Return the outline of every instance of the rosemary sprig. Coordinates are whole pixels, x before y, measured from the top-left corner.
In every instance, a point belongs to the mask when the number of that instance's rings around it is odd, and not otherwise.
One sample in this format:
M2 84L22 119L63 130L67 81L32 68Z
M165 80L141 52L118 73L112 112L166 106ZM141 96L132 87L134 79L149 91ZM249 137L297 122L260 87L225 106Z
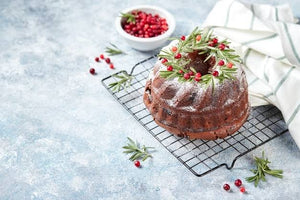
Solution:
M133 14L129 13L121 13L121 17L124 18L128 19L125 21L128 23L130 23L131 22L135 24L136 20L135 21L135 16Z
M116 74L117 75L112 75L116 78L120 80L117 81L109 84L109 87L113 90L111 91L115 91L119 92L122 88L126 89L127 88L131 85L131 80L132 82L133 76L131 75L126 74L128 73L123 73L122 75Z
M213 58L215 59L215 64L212 68L212 71L207 74L202 76L200 81L197 83L204 85L206 87L212 84L212 89L214 89L214 84L218 81L222 82L226 79L234 80L237 67L233 66L236 63L240 63L241 61L239 55L235 54L235 50L229 48L230 41L224 40L218 41L216 37L212 33L212 29L208 28L203 29L203 30L196 27L189 35L184 41L180 38L170 38L173 40L177 40L177 44L175 46L177 47L177 51L172 51L172 49L163 49L158 56L162 59L167 59L167 62L163 62L165 66L172 66L173 70L169 71L165 70L161 70L160 73L161 77L167 79L178 78L178 82L190 82L194 80L196 72L194 70L194 75L189 76L189 78L184 79L184 74L193 70L185 67L192 61L186 56L190 53L197 51L199 55L206 54L207 56L204 62L206 62ZM179 53L183 56L179 60L175 55ZM213 76L211 72L218 71L219 75ZM221 66L218 65L219 61L222 61L225 65ZM225 66L229 63L232 65L229 67ZM198 37L201 36L200 40L196 38ZM216 43L212 43L215 39ZM222 49L220 45L224 47Z
M111 43L109 44L113 47L106 47L106 48L105 52L108 53L109 56L112 56L120 54L126 54L115 45Z
M129 143L125 146L121 147L126 150L122 152L126 154L132 154L129 160L133 161L135 160L142 159L142 161L145 161L147 158L151 158L152 156L148 151L149 149L153 149L153 147L146 147L144 144L141 148L140 145L138 142L134 142L131 138L127 137L127 138L129 141Z
M270 163L272 163L264 156L264 152L262 152L262 156L261 158L257 157L253 158L255 159L256 169L249 170L255 174L256 175L248 177L245 179L249 182L254 182L256 188L260 180L265 181L266 181L265 176L267 174L274 176L274 177L283 178L283 174L282 176L283 170L271 170L268 165Z

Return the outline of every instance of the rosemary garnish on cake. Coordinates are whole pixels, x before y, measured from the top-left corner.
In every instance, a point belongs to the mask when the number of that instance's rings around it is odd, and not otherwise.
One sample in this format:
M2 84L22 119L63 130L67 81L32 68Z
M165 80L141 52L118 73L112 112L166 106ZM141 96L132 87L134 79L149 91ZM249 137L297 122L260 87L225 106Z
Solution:
M203 30L196 27L188 37L183 36L180 38L170 38L177 41L177 43L167 49L163 49L158 56L160 57L162 64L166 66L166 70L160 70L160 76L167 79L178 78L178 82L194 81L198 82L207 86L211 84L214 86L215 80L222 82L226 79L235 79L234 75L238 69L234 64L242 62L240 58L235 52L235 50L229 48L230 41L224 40L219 41L212 33L212 30L207 28ZM195 70L196 66L189 66L192 61L188 54L195 54L196 52L200 56L205 56L204 62L208 62L212 65L210 69L205 74L201 74L201 72Z

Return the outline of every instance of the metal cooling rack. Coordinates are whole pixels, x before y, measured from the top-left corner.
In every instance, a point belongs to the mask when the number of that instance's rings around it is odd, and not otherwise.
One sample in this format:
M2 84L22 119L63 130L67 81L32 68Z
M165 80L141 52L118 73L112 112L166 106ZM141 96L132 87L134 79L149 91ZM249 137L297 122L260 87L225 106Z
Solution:
M129 73L135 76L131 83L131 86L118 92L114 92L110 89L109 84L116 81L115 77L112 75L103 79L102 83L118 102L155 138L174 156L196 176L202 176L222 166L232 169L237 159L258 147L279 136L287 131L287 127L279 110L273 105L253 107L247 121L236 133L223 139L219 139L214 141L199 140L191 140L173 135L157 125L143 103L143 99L144 87L149 73L152 69L156 61L156 56L153 56L135 65ZM121 71L115 74L128 73L125 71Z

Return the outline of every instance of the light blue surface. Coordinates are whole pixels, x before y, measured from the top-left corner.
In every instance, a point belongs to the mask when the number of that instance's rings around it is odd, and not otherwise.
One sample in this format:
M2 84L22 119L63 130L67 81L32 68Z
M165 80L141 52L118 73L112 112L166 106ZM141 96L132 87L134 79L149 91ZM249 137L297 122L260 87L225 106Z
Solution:
M176 17L177 27L174 35L186 34L203 21L216 1L177 1L167 0L160 3L147 0L116 1L104 0L100 1L84 0L79 1L49 0L0 0L0 158L0 199L119 199L257 199L300 199L300 152L288 133L268 143L238 160L233 170L221 168L201 178L195 176L190 172L168 152L120 105L111 96L100 83L101 79L114 72L105 64L95 64L94 57L102 53L110 41L128 53L111 58L117 70L129 70L136 63L156 52L141 53L130 48L117 33L114 27L114 20L120 10L138 4L154 4L168 9ZM264 149L272 163L271 167L284 169L284 180L268 177L268 183L260 184L257 189L252 184L244 183L248 193L242 195L232 182L237 178L244 178L250 175L249 169L253 167L252 155L259 155ZM122 152L121 147L125 144L127 135L149 146L153 146L158 150L153 154L154 158L143 163L143 168L137 170ZM300 5L298 0L289 1L296 16L300 16ZM229 182L234 190L230 194L221 189L224 182ZM90 66L94 67L99 75L91 76L88 72ZM277 0L274 4L285 2Z

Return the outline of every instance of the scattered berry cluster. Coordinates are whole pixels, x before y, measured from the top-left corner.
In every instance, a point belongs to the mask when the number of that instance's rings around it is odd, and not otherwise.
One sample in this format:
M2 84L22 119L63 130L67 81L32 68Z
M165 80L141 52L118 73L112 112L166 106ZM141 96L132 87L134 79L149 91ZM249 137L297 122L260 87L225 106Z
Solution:
M103 54L99 54L101 55L99 57L95 57L95 62L101 62L101 60L103 60L109 65L110 69L114 69L114 65L111 61L109 57L105 58ZM93 75L97 74L96 73L95 69L94 68L90 68L89 72Z
M134 20L129 22L128 19L122 26L123 28L127 33L136 37L147 38L154 37L162 34L168 30L168 24L165 18L160 17L158 14L152 15L151 13L147 13L142 11L132 11L130 14L134 16Z
M242 181L240 179L236 179L234 183L238 188L239 186L239 189L241 193L245 193L246 191L245 187L243 186L242 185ZM227 191L230 191L230 185L227 183L223 185L223 189Z

